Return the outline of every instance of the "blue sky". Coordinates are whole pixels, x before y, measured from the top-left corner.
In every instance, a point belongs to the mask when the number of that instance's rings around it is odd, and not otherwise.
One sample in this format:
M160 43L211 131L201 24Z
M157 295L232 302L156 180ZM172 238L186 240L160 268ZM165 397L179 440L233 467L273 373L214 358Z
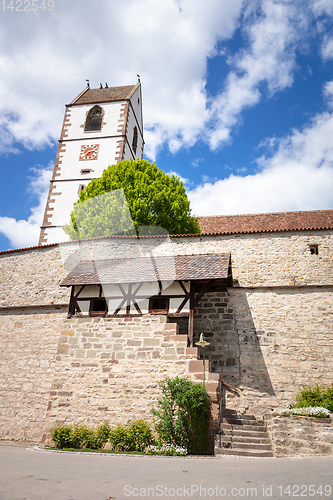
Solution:
M333 0L247 0L124 0L120 2L77 0L53 0L35 12L22 12L10 9L7 1L1 4L0 21L0 163L3 193L0 199L0 250L36 245L64 113L64 106L83 89L88 77L92 87L98 87L100 82L113 86L136 83L139 73L142 84L145 133L145 157L167 172L177 173L183 180L195 215L209 215L323 209L333 209Z

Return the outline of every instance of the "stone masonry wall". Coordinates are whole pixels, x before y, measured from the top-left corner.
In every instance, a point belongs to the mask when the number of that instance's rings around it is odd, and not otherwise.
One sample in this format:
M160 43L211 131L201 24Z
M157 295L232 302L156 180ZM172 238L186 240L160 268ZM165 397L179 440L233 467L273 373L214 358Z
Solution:
M270 435L273 447L274 455L278 457L293 456L333 455L333 432L332 419L322 418L315 418L287 415L289 416L275 416L267 420L267 428Z
M199 365L194 351L186 351L186 339L181 336L169 343L154 323L154 317L148 316L133 319L115 318L66 319L69 289L58 286L79 254L77 243L0 253L0 402L2 427L0 439L40 440L45 419L47 429L57 421L86 419L93 424L107 416L115 420L124 421L141 415L146 417L157 392L157 381L165 375L185 374L199 380ZM330 383L332 379L332 328L333 298L332 231L301 231L295 232L221 236L202 236L191 238L172 238L174 254L191 254L217 252L231 252L235 287L224 291L207 293L202 299L195 313L195 341L202 330L212 344L206 352L215 371L221 373L224 381L239 389L240 397L227 392L227 406L259 415L288 406L301 386ZM148 242L138 246L137 240L115 240L100 244L99 254L114 257L144 255ZM161 255L170 253L170 244L162 244L157 251ZM319 244L319 255L310 255L309 244Z
M74 422L84 422L89 425L96 425L106 420L113 424L126 423L133 419L142 418L152 420L151 409L161 394L157 383L167 376L186 376L198 382L202 376L202 362L196 360L197 348L187 348L187 336L176 334L176 325L167 324L164 316L143 316L128 318L74 318L64 321L55 361L54 374L46 417L45 433L44 440L47 439L49 429L55 425ZM218 377L207 373L206 385L209 392L216 392Z
M333 337L332 333L333 317L333 289L312 287L304 289L292 288L255 289L251 290L235 288L224 292L207 293L202 299L195 313L195 341L197 341L200 333L204 333L211 345L206 348L206 357L212 361L213 370L222 373L222 380L240 390L240 398L229 392L227 398L227 407L259 415L262 415L278 408L285 409L293 402L296 394L303 385L330 384L332 380L333 368Z
M0 413L1 417L0 440L26 441L40 443L43 437L47 443L49 428L61 423L84 422L92 426L107 420L112 424L140 418L151 420L150 410L160 395L158 382L166 376L185 376L195 381L202 380L202 363L198 358L198 348L187 348L187 335L176 335L177 326L166 323L166 316L146 316L131 318L67 318L67 307L29 308L23 310L0 311ZM218 375L209 373L209 366L206 362L206 386L213 399L217 400Z
M231 252L233 276L236 285L247 287L330 285L333 283L333 231L319 231L310 231L233 235L202 236L186 238L172 238L172 250L175 255L187 254ZM136 239L119 239L115 238L98 242L90 242L85 245L76 243L22 250L15 252L0 252L0 307L68 303L69 289L59 287L59 283L66 275L71 264L81 255L89 258L92 252L89 248L94 246L96 255L105 258L135 257L146 254L147 250L152 248L151 240L142 239L140 245ZM169 255L171 250L170 243L166 242L154 250L156 255ZM319 244L319 255L310 255L309 244Z
M47 308L22 311L0 311L0 413L1 417L0 440L14 440L40 442L44 425L49 395L53 380L56 354L63 321L66 316L66 308Z
M16 252L4 253L0 254L0 308L9 307L28 307L34 305L68 304L69 300L69 289L58 286L62 279L67 275L67 271L64 267L64 260L58 246L52 246L38 249L29 249Z

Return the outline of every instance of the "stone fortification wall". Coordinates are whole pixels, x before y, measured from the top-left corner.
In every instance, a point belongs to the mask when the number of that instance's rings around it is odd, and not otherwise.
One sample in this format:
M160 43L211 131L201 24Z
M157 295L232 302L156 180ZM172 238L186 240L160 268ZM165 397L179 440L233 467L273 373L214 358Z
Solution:
M69 290L59 286L60 281L66 276L67 272L64 266L64 260L58 246L44 247L0 254L0 308L9 307L24 307L35 305L68 304L69 298Z
M177 254L215 253L231 252L233 278L237 285L244 287L324 285L333 284L333 231L318 231L301 231L273 233L263 233L232 235L204 236L193 238L179 238L172 240ZM319 255L311 255L309 247L314 244L318 245Z
M314 418L298 416L275 416L267 420L267 428L270 435L273 447L274 455L278 457L293 456L333 455L333 433L332 418Z
M158 382L167 376L186 376L196 381L202 380L202 361L198 360L198 348L187 348L187 336L176 335L177 327L173 324L167 324L165 316L145 316L133 318L67 318L66 307L41 309L35 308L23 311L2 311L0 318L1 323L0 344L0 397L1 419L0 440L28 441L38 443L44 438L44 442L48 442L50 428L58 424L80 422L93 426L106 420L113 424L141 418L152 420L150 410L160 395ZM219 375L209 373L209 366L206 362L207 377L206 386L211 396L217 401Z
M166 323L166 318L162 316L122 318L74 318L65 321L59 342L46 420L45 438L48 430L55 425L67 422L84 422L92 426L107 420L113 424L126 423L133 419L142 418L152 421L151 409L161 395L158 382L167 376L186 376L198 382L202 377L202 361L197 360L197 348L187 348L187 336L176 334L176 325ZM218 376L207 373L206 389L214 396L218 388Z
M109 417L120 421L149 415L149 409L157 394L157 381L165 375L188 374L196 379L199 365L194 352L186 351L186 339L180 337L169 342L154 324L155 318L147 316L135 319L111 318L66 319L69 290L58 285L78 256L78 245L69 244L0 254L0 317L1 357L0 366L2 439L40 440L46 418L46 428L67 419L87 421L92 424ZM234 280L238 286L227 291L211 292L203 297L196 310L194 324L196 339L202 330L212 344L206 353L216 372L221 373L224 381L239 389L240 397L227 393L227 406L259 415L289 405L302 384L329 383L332 377L332 326L333 302L332 237L330 231L286 232L287 233L220 236L207 236L171 239L175 254L189 254L231 251ZM144 255L150 245L145 241L140 247L137 240L102 242L94 254L114 257ZM164 243L156 250L160 254L170 253L170 243ZM318 244L319 255L310 255L309 244Z
M55 359L63 321L66 316L66 308L50 308L40 309L36 308L28 311L1 311L0 316L0 411L1 417L0 440L14 440L40 442L44 425L49 397L54 375Z
M0 254L0 307L67 303L69 295L68 289L59 287L59 283L79 257L113 258L129 257L134 259L139 256L147 255L147 251L153 247L156 255L184 254L215 253L231 252L233 276L236 286L251 287L329 285L333 283L333 231L309 231L234 235L203 236L184 238L174 238L156 245L156 240L142 239L140 244L137 239L113 239L83 244L67 244ZM310 244L318 244L319 255L311 255L309 248Z
M333 312L333 289L312 287L304 289L290 288L256 289L230 289L224 292L206 293L195 312L195 342L203 331L211 345L206 348L206 356L212 363L213 370L222 373L222 380L240 390L240 397L227 393L227 407L258 415L262 415L274 409L285 409L293 402L296 394L303 385L330 384L332 380L333 368L333 339L332 334Z

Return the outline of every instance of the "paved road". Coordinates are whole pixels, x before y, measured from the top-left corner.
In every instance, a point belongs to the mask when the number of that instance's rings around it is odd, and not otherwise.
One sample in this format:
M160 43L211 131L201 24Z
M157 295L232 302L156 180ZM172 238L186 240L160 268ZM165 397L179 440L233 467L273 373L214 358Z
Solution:
M29 448L1 445L0 450L0 500L105 500L110 497L119 500L140 498L183 499L218 499L222 498L239 499L245 498L260 499L290 499L294 498L333 499L333 457L267 459L243 458L239 459L217 458L185 458L139 457L58 453L39 451Z

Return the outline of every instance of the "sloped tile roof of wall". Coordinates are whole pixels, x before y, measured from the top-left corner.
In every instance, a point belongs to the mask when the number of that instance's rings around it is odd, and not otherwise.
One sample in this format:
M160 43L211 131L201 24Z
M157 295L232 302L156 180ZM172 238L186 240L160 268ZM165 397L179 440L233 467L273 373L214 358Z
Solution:
M71 103L76 105L81 104L90 104L97 103L118 101L127 100L131 97L138 84L134 85L114 87L93 89L88 89L77 96Z
M317 211L302 211L258 214L237 215L219 216L207 216L199 217L199 223L202 230L202 234L231 234L286 231L320 229L333 229L333 210L319 210Z
M82 262L75 267L61 283L62 286L102 284L115 283L138 283L159 281L188 280L227 279L230 266L230 253L224 253L222 254L211 254L183 255L172 257L167 256L151 258L119 259L92 261L86 261Z
M204 216L198 217L199 223L202 230L202 235L237 234L257 233L287 231L312 230L333 229L333 210L318 210L314 211L282 212L276 213L256 214L217 216ZM3 254L27 250L57 246L58 242L44 245L0 251L0 255ZM197 237L200 235L190 235L170 235L171 238L188 237ZM122 237L116 236L110 236L107 238L135 238L135 236ZM71 244L71 242L61 242L65 244Z

